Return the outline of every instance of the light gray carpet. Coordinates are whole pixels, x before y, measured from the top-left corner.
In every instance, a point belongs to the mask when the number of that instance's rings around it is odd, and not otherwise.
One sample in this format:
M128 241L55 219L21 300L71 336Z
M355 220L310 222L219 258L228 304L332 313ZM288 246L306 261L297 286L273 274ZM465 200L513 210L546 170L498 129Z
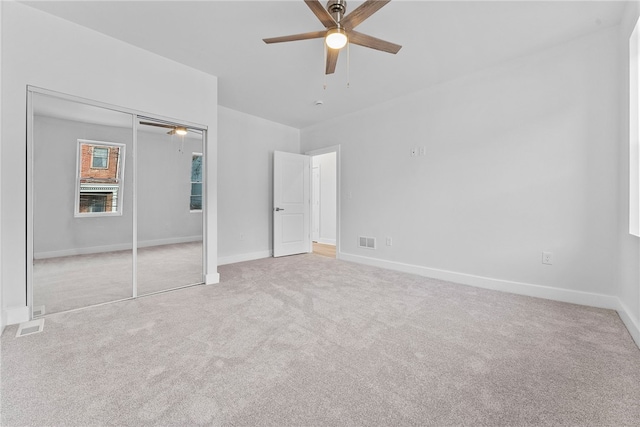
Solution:
M34 260L33 278L34 288L33 298L35 307L45 305L45 313L54 313L132 297L132 250ZM138 248L138 294L143 295L186 285L203 282L203 269L202 242L184 243Z
M220 267L222 284L196 287L46 318L44 333L15 339L16 326L8 327L2 337L2 426L116 425L133 426L169 425L292 426L406 426L421 425L514 426L537 425L570 426L637 426L640 419L640 353L615 312L473 288L345 262L310 254L301 256L261 260Z

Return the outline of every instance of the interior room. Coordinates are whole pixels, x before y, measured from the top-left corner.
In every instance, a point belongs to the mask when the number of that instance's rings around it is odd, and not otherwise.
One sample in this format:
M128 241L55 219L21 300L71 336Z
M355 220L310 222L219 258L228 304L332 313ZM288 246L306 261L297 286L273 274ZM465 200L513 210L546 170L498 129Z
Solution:
M0 1L0 233L1 425L635 425L640 417L640 42L639 1L309 1L90 2ZM332 37L345 39L345 47L332 47Z

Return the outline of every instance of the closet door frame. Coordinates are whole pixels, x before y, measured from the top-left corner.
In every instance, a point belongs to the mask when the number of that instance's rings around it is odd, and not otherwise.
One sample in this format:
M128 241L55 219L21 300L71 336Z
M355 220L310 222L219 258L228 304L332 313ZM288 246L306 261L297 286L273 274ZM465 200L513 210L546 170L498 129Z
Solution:
M29 319L33 320L33 272L34 250L34 138L34 94L43 95L63 100L105 109L130 115L132 120L133 162L133 205L132 268L133 272L131 281L132 291L132 297L96 304L74 309L67 311L74 311L120 301L130 300L138 297L137 282L137 152L137 138L138 124L141 119L146 119L183 126L202 132L203 172L203 234L202 273L203 283L206 283L207 271L207 219L204 213L208 207L206 195L207 181L206 166L207 160L207 145L208 127L200 124L171 118L76 96L34 86L27 85L27 129L26 200L26 290L29 313Z

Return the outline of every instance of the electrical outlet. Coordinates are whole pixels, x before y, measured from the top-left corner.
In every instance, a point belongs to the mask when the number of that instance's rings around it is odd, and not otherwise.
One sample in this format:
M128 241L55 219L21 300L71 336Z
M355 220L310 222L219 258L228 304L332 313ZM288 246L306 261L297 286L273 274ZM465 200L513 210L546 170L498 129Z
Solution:
M553 254L550 252L542 252L542 262L543 264L552 265L553 261Z
M425 148L424 146L419 148L419 156L425 156L426 154L426 146Z
M392 246L392 238L390 237L386 237L386 246Z

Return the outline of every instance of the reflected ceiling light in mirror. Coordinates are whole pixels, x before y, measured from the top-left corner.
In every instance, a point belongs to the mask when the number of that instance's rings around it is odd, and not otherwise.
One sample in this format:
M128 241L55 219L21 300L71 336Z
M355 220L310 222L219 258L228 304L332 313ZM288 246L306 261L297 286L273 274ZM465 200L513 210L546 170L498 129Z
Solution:
M177 126L168 132L169 135L173 135L176 134L182 136L186 135L188 132L187 128L179 126Z

